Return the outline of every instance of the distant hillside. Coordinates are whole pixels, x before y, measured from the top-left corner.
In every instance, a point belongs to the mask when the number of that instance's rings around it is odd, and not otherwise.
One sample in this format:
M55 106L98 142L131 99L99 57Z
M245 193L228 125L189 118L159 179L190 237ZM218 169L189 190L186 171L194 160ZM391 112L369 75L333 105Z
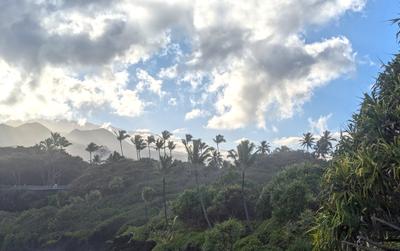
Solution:
M84 130L91 130L99 128L101 126L91 123L87 122L83 123L80 123L76 121L71 121L63 119L64 120L51 120L41 119L37 119L35 120L21 121L17 120L11 121L7 121L6 124L13 127L17 127L24 124L29 123L35 123L33 122L39 123L46 127L50 130L54 132L58 132L63 134L68 133L75 129Z
M41 124L36 122L32 123L28 123L15 127L9 126L4 124L0 124L0 146L31 146L46 138L50 136L50 130Z
M120 146L115 136L111 131L94 124L87 123L81 126L76 122L63 120L61 121L56 121L40 120L40 122L23 123L19 121L12 121L5 124L0 124L0 147L8 147L23 146L27 147L32 146L49 137L51 132L59 132L73 144L67 148L67 152L74 156L79 156L86 160L89 158L88 154L85 150L86 146L91 142L93 142L104 147L104 153L116 151L120 153ZM128 141L124 141L123 144L124 155L129 158L136 159L136 151L135 146ZM186 155L179 146L175 150L175 158L183 160L186 159ZM142 157L148 157L148 150L147 148L142 152ZM153 148L151 154L153 158L158 155ZM149 134L147 133L140 133L145 137ZM175 139L177 144L182 144L176 139Z
M120 145L115 135L111 132L107 130L102 128L91 130L82 130L76 129L65 135L68 140L74 144L68 148L68 152L72 155L78 155L87 160L88 155L85 149L88 143L93 142L99 145L106 147L110 151L116 151L120 152ZM135 147L127 142L123 142L124 155L129 158L136 158L136 152Z

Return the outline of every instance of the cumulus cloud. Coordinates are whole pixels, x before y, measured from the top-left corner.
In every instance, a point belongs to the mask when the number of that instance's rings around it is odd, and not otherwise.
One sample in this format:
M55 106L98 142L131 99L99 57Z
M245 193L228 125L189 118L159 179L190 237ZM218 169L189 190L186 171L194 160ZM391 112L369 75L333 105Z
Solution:
M299 1L207 1L197 2L194 15L194 24L197 31L195 43L196 49L189 64L199 72L206 72L212 80L208 91L218 96L215 105L216 113L208 122L208 128L235 129L256 123L259 128L266 128L266 113L275 118L287 118L293 116L312 95L314 89L323 85L336 78L353 70L354 66L354 53L350 42L347 38L339 36L313 42L306 42L303 31L311 26L319 26L339 17L347 11L359 11L365 6L365 0L334 1L317 1L303 0Z
M136 75L139 80L138 84L137 85L137 90L142 92L143 91L147 89L148 90L156 94L161 97L166 93L162 91L162 81L154 78L149 73L142 69L138 69Z
M177 99L175 98L171 98L168 100L168 104L171 106L176 106L177 104Z
M202 117L205 117L209 115L209 112L205 110L199 109L196 108L189 112L185 114L185 120L191 120Z
M280 146L287 146L290 148L297 148L299 147L299 143L301 139L301 137L293 136L288 136L290 137L285 137L274 139L272 143L275 145Z
M207 124L207 128L234 129L254 124L261 128L266 128L268 120L274 118L289 118L310 99L314 90L354 69L354 52L350 42L346 37L338 36L310 42L305 38L308 27L321 26L338 18L346 12L363 10L366 0L309 0L269 1L251 0L247 1L177 0L168 1L154 0L125 0L53 1L3 0L0 18L0 120L42 118L78 118L85 117L84 113L93 109L104 108L119 116L140 116L146 108L146 101L139 94L145 90L163 96L163 81L176 79L176 83L189 83L193 90L206 90L201 99L205 102L212 100L210 111L194 110L186 115L187 119L213 114ZM152 77L145 69L160 66L149 59L174 54L175 59L170 64L156 69L157 75ZM133 73L131 66L139 63L142 68ZM130 74L136 74L137 83L131 83Z
M175 129L171 132L174 134L184 134L188 132L187 128L178 128L176 129Z
M150 57L169 44L169 29L185 24L180 21L187 11L186 3L165 3L161 1L83 1L17 1L5 0L2 4L0 19L0 74L8 75L0 79L0 86L4 93L0 95L0 120L41 118L79 118L80 114L88 109L104 107L121 116L140 116L145 106L135 90L128 86L128 66ZM161 94L160 84L144 74L140 74L150 91Z
M332 114L331 113L324 116L320 116L317 120L313 120L312 118L308 118L308 122L312 133L318 135L322 135L325 130L328 130L328 121L332 116Z

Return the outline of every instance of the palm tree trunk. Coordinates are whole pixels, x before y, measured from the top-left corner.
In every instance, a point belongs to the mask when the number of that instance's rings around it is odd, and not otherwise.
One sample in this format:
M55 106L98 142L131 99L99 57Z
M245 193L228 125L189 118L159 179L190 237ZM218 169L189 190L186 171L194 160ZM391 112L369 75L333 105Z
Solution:
M148 211L148 204L149 203L145 202L145 217L147 222L149 220Z
M203 195L200 189L198 177L198 171L196 166L195 168L195 179L196 183L197 191L199 195L200 202L203 214L206 221L209 229L213 228L212 227L210 220L209 220L207 212L204 204Z
M120 139L120 148L122 157L124 157L122 145L122 141Z
M92 164L92 152L89 152L90 158L89 163Z
M149 155L148 153L149 159L151 159L151 153L150 146L148 146L148 151Z
M163 198L164 210L164 214L165 222L166 226L168 226L168 222L167 209L166 194L166 186L165 177L164 175L162 180L163 184Z
M243 169L242 174L242 188L241 186L242 191L242 195L243 205L245 213L246 221L247 221L247 225L249 226L250 220L247 206L245 192L245 172Z

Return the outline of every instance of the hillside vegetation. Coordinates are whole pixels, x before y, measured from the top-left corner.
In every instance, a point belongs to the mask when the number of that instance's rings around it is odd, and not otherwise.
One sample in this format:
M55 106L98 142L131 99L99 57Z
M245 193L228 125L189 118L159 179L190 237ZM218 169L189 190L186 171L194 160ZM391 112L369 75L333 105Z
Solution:
M147 159L136 161L122 158L99 165L90 165L77 158L60 151L56 155L37 151L33 148L1 148L0 166L3 177L13 177L13 172L19 170L21 184L43 184L41 170L48 162L62 170L58 184L69 184L70 190L63 192L1 191L2 205L0 236L1 250L28 250L46 248L50 250L106 250L112 247L111 241L119 234L123 234L132 227L141 227L152 218L151 222L156 222L163 208L161 172L158 161ZM275 152L267 156L259 156L248 172L249 193L253 193L249 205L254 218L256 203L264 185L276 174L290 165L306 161L316 163L322 162L301 151ZM240 173L230 165L224 168L201 168L198 179L214 193L208 202L207 206L213 221L220 221L236 216L243 219L242 210L236 204L219 206L229 208L237 212L226 213L223 208L217 208L209 203L224 195L215 193L219 190L239 196L241 191L236 187L240 182ZM189 193L193 193L195 185L194 169L187 162L175 161L174 165L166 172L166 197L168 201L168 213L170 221L174 221L176 211L197 219L192 226L199 231L205 227L201 216L184 211L189 208L178 208L178 202ZM154 190L151 201L143 201L142 191L146 186ZM198 201L192 201L186 206L196 211ZM182 215L182 222L187 221L185 226L191 227L190 221ZM14 181L5 178L3 183L12 185ZM236 203L228 199L227 203Z

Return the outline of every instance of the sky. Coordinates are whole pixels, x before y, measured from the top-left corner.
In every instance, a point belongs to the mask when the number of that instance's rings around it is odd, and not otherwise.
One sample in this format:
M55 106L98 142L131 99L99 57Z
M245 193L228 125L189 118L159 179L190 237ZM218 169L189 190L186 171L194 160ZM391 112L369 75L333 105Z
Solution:
M227 140L226 147L231 147L241 139L246 138L256 142L266 140L276 146L281 145L297 146L302 133L310 131L316 135L327 129L336 134L346 127L347 122L358 107L364 92L368 93L381 68L381 63L389 61L398 50L398 44L395 37L398 27L388 21L398 16L400 4L397 0L252 0L245 1L209 0L85 0L1 0L0 6L0 121L43 119L64 119L108 125L129 130L170 131L180 138L187 132L208 142L217 134L223 134Z

